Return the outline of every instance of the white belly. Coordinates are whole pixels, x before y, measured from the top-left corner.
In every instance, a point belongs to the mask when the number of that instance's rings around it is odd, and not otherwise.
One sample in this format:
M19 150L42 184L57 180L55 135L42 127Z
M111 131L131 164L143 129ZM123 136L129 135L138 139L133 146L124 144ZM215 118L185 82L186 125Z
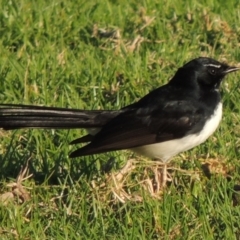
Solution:
M221 120L222 116L222 103L219 103L214 112L212 116L206 123L204 127L200 133L196 134L192 134L179 139L171 140L164 142L148 145L143 146L131 149L133 150L133 151L146 156L153 159L159 159L164 162L166 162L172 157L182 152L190 149L202 143L207 140L207 138L213 134L213 133L217 128Z

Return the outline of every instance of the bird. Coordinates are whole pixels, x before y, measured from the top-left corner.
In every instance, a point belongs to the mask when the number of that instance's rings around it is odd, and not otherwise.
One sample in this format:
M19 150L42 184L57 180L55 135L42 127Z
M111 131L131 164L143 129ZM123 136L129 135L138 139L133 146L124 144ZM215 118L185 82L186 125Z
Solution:
M68 129L81 128L87 129L88 134L72 141L71 144L87 143L84 146L70 153L69 157L73 158L119 150L128 149L153 160L157 160L163 164L162 173L162 186L166 186L167 176L167 165L173 157L180 153L196 147L206 141L215 131L219 125L222 118L222 105L221 96L219 90L222 81L227 74L239 70L240 68L223 63L211 58L205 57L199 57L191 60L178 69L172 78L165 84L151 91L139 100L118 110L85 110L15 104L0 104L0 128L7 130L26 128Z

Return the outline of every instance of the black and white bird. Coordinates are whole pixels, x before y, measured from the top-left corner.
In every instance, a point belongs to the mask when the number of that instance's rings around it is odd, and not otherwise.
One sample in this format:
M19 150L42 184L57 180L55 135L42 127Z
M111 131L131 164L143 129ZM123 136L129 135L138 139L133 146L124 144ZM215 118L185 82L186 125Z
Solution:
M84 128L89 130L89 134L73 141L72 144L87 142L89 143L71 153L69 157L77 157L117 150L128 149L153 159L162 161L164 163L163 174L163 185L166 181L166 165L172 157L182 152L190 149L206 141L208 137L212 135L217 128L222 118L222 105L219 90L220 85L224 77L229 73L239 70L240 68L227 65L210 58L202 57L192 60L180 68L168 83L152 91L137 102L118 110L109 111L105 110L83 110L20 105L0 104L0 127L7 130L23 128L58 128L62 129L77 128Z

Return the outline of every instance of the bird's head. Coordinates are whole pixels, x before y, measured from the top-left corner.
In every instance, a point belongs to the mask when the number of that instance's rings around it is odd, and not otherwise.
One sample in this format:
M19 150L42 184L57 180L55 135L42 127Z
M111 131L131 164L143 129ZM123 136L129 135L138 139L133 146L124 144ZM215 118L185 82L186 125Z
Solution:
M175 76L174 76L173 80L176 79L186 86L187 85L192 86L196 86L196 84L201 88L212 90L217 89L219 88L220 84L223 79L228 73L236 71L240 69L239 67L228 66L227 64L223 63L221 63L213 59L204 57L200 57L195 59L194 59L189 62L179 69Z

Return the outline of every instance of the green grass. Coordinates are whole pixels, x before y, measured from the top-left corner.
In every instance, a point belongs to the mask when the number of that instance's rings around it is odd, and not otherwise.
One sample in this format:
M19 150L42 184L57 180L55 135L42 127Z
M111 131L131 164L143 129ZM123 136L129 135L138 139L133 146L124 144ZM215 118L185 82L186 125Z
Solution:
M233 64L240 62L239 40L240 36L240 15L238 0L184 1L127 1L123 0L71 1L35 1L25 0L13 1L1 0L0 5L0 103L17 103L88 109L118 109L137 100L153 89L167 82L178 68L191 59L200 56L207 56ZM16 178L21 168L29 159L29 173L34 175L21 183L31 196L29 200L19 204L18 198L6 205L0 204L0 239L239 239L240 229L239 219L240 215L239 196L234 187L239 184L240 133L239 120L240 107L239 72L228 76L222 87L224 106L224 115L220 128L207 142L192 150L177 156L171 165L184 170L190 174L174 171L174 181L159 198L154 198L136 183L152 173L144 174L144 161L138 163L138 167L127 178L124 188L128 194L141 196L142 200L138 202L130 201L121 202L114 199L111 189L114 185L110 180L105 187L99 187L109 177L101 172L101 168L113 156L115 161L112 173L122 167L130 157L140 158L127 151L115 152L75 159L68 159L68 153L74 148L67 144L76 137L84 133L80 130L22 130L9 132L1 131L0 156L0 176L1 185L0 194L12 191L7 185ZM203 173L200 165L210 159L216 161L219 166L209 180ZM118 39L100 37L103 31L113 31L120 34ZM231 177L226 179L226 168ZM140 40L137 44L133 44L136 39Z

